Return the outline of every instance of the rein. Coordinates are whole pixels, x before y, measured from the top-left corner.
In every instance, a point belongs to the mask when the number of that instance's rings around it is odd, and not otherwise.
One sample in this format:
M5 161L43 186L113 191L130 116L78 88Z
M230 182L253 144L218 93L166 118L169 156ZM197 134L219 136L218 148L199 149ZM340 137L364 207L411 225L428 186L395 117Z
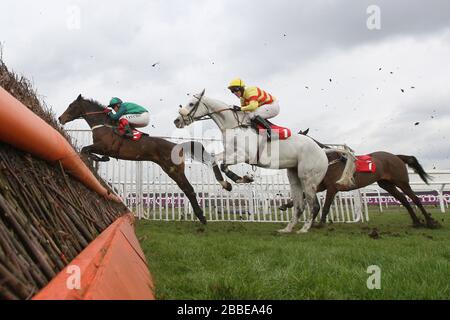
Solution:
M207 113L202 116L198 117L187 116L191 120L191 122L196 121L204 121L212 119L212 117L211 116L215 114L219 114L226 111L232 111L235 119L237 123L237 126L231 129L234 129L242 127L246 127L249 126L245 124L239 120L238 112L231 108L226 108L216 111ZM209 110L209 108L203 103L207 110Z
M200 117L193 117L188 115L188 117L196 121L200 121L207 120L211 119L211 115L218 114L227 111L234 111L234 110L230 108L226 108L214 112L210 112ZM204 103L203 105L209 110L207 106Z
M94 112L89 112L83 113L76 119L80 119L84 117L82 116L87 116L91 115L102 114L105 112L103 111L98 111Z
M105 112L103 111L99 111L95 112L89 112L85 113L80 116L81 117L85 115L90 115L101 114Z
M209 110L208 106L201 101L202 100L204 94L204 90L198 99L198 101L194 107L185 117L189 119L191 122L208 120L213 118L211 116L215 114L219 114L226 111L232 111L234 116L237 123L238 124L236 128L242 127L244 124L239 119L238 112L231 108L225 108L217 111L211 112L209 112L201 116L197 117L194 116L197 111L200 104L202 102L208 112Z
M102 114L106 114L104 112L104 110L101 111L85 112L81 114L80 115L80 116L75 119L83 119L85 115L86 116ZM104 124L97 125L92 127L91 130L94 130L106 126L104 127L109 127L113 128L109 125L107 125L106 123ZM81 108L85 110L84 105L83 108Z
M83 119L84 116L86 116L100 114L105 113L102 111L98 111L100 112L89 112L80 114L77 118L74 119Z

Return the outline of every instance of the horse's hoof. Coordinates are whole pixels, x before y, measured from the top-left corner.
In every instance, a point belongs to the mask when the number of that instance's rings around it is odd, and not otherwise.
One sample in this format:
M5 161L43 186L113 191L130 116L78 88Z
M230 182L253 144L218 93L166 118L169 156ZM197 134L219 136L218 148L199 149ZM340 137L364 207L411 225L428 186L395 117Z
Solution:
M432 229L437 229L442 227L440 223L437 221L433 219L431 219L427 221L426 226L427 228Z
M205 217L200 217L199 219L202 224L205 225L207 224L207 221Z
M285 212L283 211L287 211L287 206L283 205L279 207L279 210Z
M283 234L288 234L292 232L293 231L285 229L281 229L277 231L278 233Z
M253 183L254 181L254 179L248 176L243 176L243 177L237 180L236 179L236 183L240 184L244 184Z
M425 226L423 223L419 222L414 222L413 224L413 228L424 228Z
M250 176L244 175L246 176L243 176L244 183L252 183L254 182L254 178Z
M100 160L100 161L105 162L109 162L110 160L111 159L107 156L103 156Z
M315 223L311 226L314 228L318 229L322 229L326 227L326 224L321 222L317 223Z
M301 230L297 231L297 234L304 234L308 233L309 229L302 229L304 228L300 229Z
M230 183L227 181L222 181L224 182L220 182L220 183L225 190L229 192L233 191L232 190L232 186L231 183Z

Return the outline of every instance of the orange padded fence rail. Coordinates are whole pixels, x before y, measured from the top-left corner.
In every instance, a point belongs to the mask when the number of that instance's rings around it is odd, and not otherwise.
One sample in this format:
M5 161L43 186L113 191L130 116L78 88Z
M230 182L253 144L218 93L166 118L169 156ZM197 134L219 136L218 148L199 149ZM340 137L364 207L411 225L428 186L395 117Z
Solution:
M98 237L76 258L63 270L42 290L32 300L94 300L117 299L150 300L154 299L153 284L146 262L145 258L134 232L133 221L133 216L129 214L120 218L110 226Z
M72 175L76 177L89 188L99 194L117 202L122 200L115 195L108 192L95 177L89 169L83 162L75 151L62 135L44 121L6 91L0 86L0 120L2 124L0 127L0 140L22 150L30 153L42 159L53 162L60 161L65 169Z

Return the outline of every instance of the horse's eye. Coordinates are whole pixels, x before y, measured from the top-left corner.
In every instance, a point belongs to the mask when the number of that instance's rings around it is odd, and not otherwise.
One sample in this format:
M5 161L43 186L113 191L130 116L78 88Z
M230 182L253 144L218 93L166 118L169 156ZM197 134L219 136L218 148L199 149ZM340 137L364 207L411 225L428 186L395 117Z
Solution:
M195 105L192 103L190 103L189 106L192 107Z

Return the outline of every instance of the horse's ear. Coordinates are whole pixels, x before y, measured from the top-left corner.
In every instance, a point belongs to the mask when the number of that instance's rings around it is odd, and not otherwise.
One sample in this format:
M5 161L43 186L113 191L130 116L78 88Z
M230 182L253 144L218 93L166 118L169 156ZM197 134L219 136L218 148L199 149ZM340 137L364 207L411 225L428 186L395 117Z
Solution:
M200 95L197 97L195 98L202 99L205 93L206 89L202 89L204 90L199 94Z
M80 100L82 100L83 96L82 98L82 94L78 94L80 95L77 97L78 102Z

